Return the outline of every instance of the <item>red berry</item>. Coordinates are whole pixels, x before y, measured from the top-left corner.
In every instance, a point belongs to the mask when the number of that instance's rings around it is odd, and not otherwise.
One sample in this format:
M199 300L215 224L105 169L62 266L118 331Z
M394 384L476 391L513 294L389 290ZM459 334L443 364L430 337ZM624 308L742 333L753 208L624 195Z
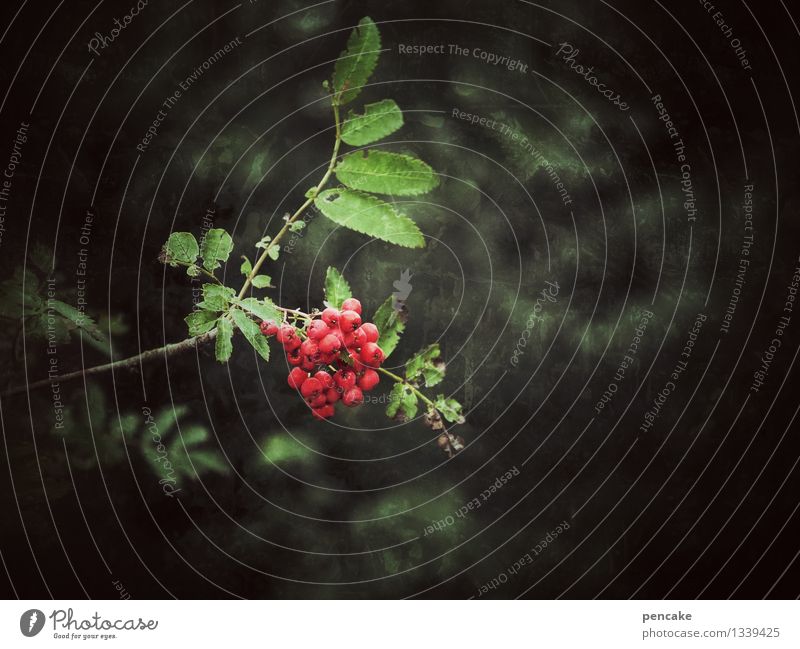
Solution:
M366 367L361 361L358 352L350 352L349 356L351 360L352 364L352 369L357 373L363 372Z
M305 358L300 352L299 348L295 349L287 352L287 359L290 364L294 366L299 366L304 362Z
M297 338L296 329L291 325L287 324L283 324L277 333L277 340L281 343L285 344L290 342Z
M322 364L327 365L331 364L335 361L337 356L337 352L332 352L328 354L321 354L320 360Z
M341 312L339 320L340 329L341 329L343 333L353 333L361 324L361 315L355 311L348 310Z
M340 399L340 393L336 388L331 388L325 391L325 396L328 403L334 403Z
M344 344L346 348L351 348L355 346L355 335L353 332L349 332L344 335Z
M299 389L308 377L307 373L300 368L296 367L291 370L288 376L287 382L292 388Z
M315 369L316 365L315 362L310 360L306 357L302 357L303 359L300 365L303 369L309 372Z
M341 347L341 342L337 336L331 333L321 339L318 346L320 351L324 354L329 354L338 351Z
M357 348L363 347L369 341L367 332L363 330L365 329L363 325L354 332L354 341L353 346Z
M320 340L329 333L330 329L328 325L321 320L313 320L308 326L306 330L309 338L316 341Z
M330 405L324 405L321 407L312 409L312 415L317 418L321 420L327 419L334 415L335 411L334 407Z
M325 389L333 388L334 384L333 377L326 371L320 370L313 376L322 384Z
M372 390L379 382L379 375L374 369L366 369L363 374L358 380L357 383L358 387L365 391Z
M307 357L308 359L312 361L318 358L319 352L319 348L316 342L310 339L307 339L301 343L300 349L301 353Z
M338 327L340 314L338 310L330 307L324 310L321 315L323 322L332 328Z
M379 331L377 327L372 323L363 323L360 328L362 330L366 333L367 337L367 342L372 342L376 343L379 338Z
M278 333L279 329L276 323L273 321L266 320L261 322L260 329L262 334L266 336L272 336Z
M323 406L327 404L327 400L324 394L321 394L316 397L307 399L307 404L313 408L318 408Z
M348 298L343 302L341 307L341 311L345 311L349 310L354 311L359 314L363 313L362 312L362 306L359 300L352 298Z
M361 350L361 359L364 364L372 367L376 367L380 365L384 359L384 353L378 345L372 342L368 342Z
M342 401L346 406L351 407L356 406L363 402L363 394L361 389L357 387L354 387L347 390L342 397Z
M302 342L299 337L295 335L294 337L290 338L287 342L283 343L284 348L287 352L297 349L301 346Z
M301 387L301 394L307 399L312 399L317 397L322 392L323 387L319 380L312 378L308 378L303 383Z
M356 383L356 376L352 369L347 368L343 368L334 373L334 380L337 386L343 390L348 390L354 387Z

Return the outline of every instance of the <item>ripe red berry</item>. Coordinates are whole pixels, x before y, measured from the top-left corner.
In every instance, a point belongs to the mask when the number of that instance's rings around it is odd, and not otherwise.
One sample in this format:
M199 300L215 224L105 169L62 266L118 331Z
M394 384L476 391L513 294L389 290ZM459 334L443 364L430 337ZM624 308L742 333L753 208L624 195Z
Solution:
M302 342L300 348L301 353L307 357L310 361L314 361L318 356L320 351L317 343L309 338Z
M330 330L329 326L323 321L318 319L311 322L308 326L306 331L310 339L318 341L328 334Z
M321 339L318 346L320 351L324 354L329 354L338 351L341 347L341 342L337 336L331 333Z
M338 310L330 307L324 310L321 315L323 322L332 328L338 328L340 314Z
M334 406L328 404L321 407L312 409L312 415L318 419L323 420L329 418L333 416L335 412Z
M372 323L365 323L361 325L360 329L366 333L367 337L367 342L377 342L379 338L379 331L377 327Z
M358 380L356 385L364 391L368 391L373 389L379 382L379 376L377 372L372 369L366 369L361 377Z
M314 378L320 381L323 386L323 388L328 389L333 388L334 384L333 378L327 371L321 370L315 373Z
M343 312L349 310L355 311L356 313L361 314L362 312L362 306L359 300L355 298L348 298L342 303L341 310Z
M363 394L361 389L357 387L354 387L347 390L342 397L342 401L346 406L351 407L356 406L363 402Z
M297 338L296 329L291 325L287 324L283 324L277 333L277 340L281 343L286 344L292 341Z
M363 330L364 324L353 333L354 339L353 346L357 348L363 347L369 341L367 332Z
M344 335L344 343L345 347L349 348L353 348L355 345L355 336L354 332L349 332Z
M352 369L357 373L363 372L367 367L361 362L359 354L356 352L350 352L349 356L352 363Z
M340 329L341 329L343 333L353 333L361 324L361 315L355 311L348 310L341 312L339 320Z
M340 392L336 388L331 388L325 391L325 395L327 402L332 404L339 400L341 396Z
M307 373L300 368L295 366L290 372L287 381L291 388L299 389L308 377Z
M316 397L307 399L308 405L313 408L318 408L323 406L327 404L327 400L325 394L321 394Z
M298 366L303 363L305 359L298 348L287 352L287 359L290 364L294 366Z
M272 336L278 333L279 329L277 325L274 321L266 320L261 322L260 327L261 333L266 336Z
M348 390L354 387L356 383L356 376L352 369L347 368L343 368L334 373L334 381L339 388L343 390Z
M312 378L307 378L303 383L301 387L301 394L307 399L313 399L320 395L323 387L319 380Z
M361 359L364 364L373 367L379 366L383 361L385 356L384 353L378 345L372 342L368 342L361 350Z

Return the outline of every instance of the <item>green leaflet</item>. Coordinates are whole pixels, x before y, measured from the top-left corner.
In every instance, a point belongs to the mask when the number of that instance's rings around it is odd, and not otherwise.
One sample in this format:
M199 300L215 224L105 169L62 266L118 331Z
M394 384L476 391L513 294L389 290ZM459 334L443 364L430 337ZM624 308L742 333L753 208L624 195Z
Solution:
M450 398L446 398L441 394L437 396L435 403L435 407L448 422L464 423L463 408L461 404L454 399Z
M237 305L245 311L253 315L262 320L270 320L280 324L282 319L281 314L272 301L267 298L260 300L256 298L250 297L237 302Z
M213 329L216 324L217 314L210 311L202 310L191 312L185 319L186 324L187 323L190 336L195 336L203 334Z
M231 313L234 322L256 351L267 361L269 360L269 348L266 337L261 334L259 326L242 311L238 309L234 309Z
M175 267L179 264L193 264L197 258L199 253L198 243L193 235L187 232L172 232L169 237L163 248L163 262Z
M387 136L401 128L403 124L403 113L394 100L385 99L376 103L364 104L364 114L358 115L350 111L342 126L341 133L341 139L347 144L353 146L361 146L375 142Z
M240 267L240 273L246 277L251 273L252 269L252 264L246 256L242 256L243 261Z
M362 86L366 84L376 65L380 52L381 43L379 31L370 17L364 17L359 21L358 25L351 33L348 39L346 50L341 53L335 64L333 79L333 87L338 96L338 104L343 105L349 103L361 92Z
M337 309L339 309L343 301L352 297L352 292L348 283L338 270L333 267L328 267L325 280L325 302L327 306Z
M221 266L220 262L226 262L233 248L233 242L230 235L223 229L215 228L208 231L203 239L200 249L200 255L203 260L203 265L205 269L211 272Z
M434 343L421 350L406 362L406 379L413 382L419 382L422 378L426 387L431 387L439 383L443 380L445 373L445 364L440 358L441 352L438 343Z
M207 283L203 285L203 300L196 305L201 309L212 311L221 312L227 309L229 303L233 298L236 291L232 288L215 284Z
M394 300L392 296L389 296L378 309L373 317L373 322L380 332L380 337L378 341L379 346L387 357L393 352L400 340L400 334L404 331L405 325L399 314L394 307Z
M47 302L48 309L52 309L58 313L65 319L69 321L77 327L85 332L94 339L101 342L106 341L102 333L92 319L77 309L63 302L51 298Z
M328 218L336 223L372 237L397 245L414 248L424 247L425 241L417 225L410 219L401 213L392 205L384 202L374 196L361 192L345 189L330 189L320 193L314 201L317 208Z
M354 152L344 156L335 169L336 176L345 185L353 189L382 194L405 196L419 195L430 191L438 185L439 179L430 166L418 158L408 155L376 150Z
M268 288L271 284L271 277L266 275L258 275L253 277L251 283L254 288Z
M396 383L390 393L389 399L389 403L386 409L387 417L394 418L412 419L416 416L418 408L418 401L416 395L410 387L400 383Z
M216 359L220 362L226 362L230 359L232 352L232 346L233 328L230 320L226 318L219 318L217 328L218 330L215 345L215 351Z

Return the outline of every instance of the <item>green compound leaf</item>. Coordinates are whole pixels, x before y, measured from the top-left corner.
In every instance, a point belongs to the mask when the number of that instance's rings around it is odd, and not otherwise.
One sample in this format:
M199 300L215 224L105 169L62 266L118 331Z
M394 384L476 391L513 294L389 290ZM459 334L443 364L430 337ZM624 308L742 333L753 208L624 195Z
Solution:
M437 396L435 403L435 407L448 422L464 423L463 408L459 402L451 398L446 398L441 394Z
M394 307L394 299L390 295L378 309L373 317L373 322L380 332L378 344L387 358L393 352L400 340L400 334L405 330L405 324L400 314Z
M251 282L253 287L258 288L266 288L271 286L271 277L266 275L258 275L253 277Z
M266 337L260 331L260 326L241 310L235 308L231 313L234 322L241 331L247 340L264 360L269 361L269 348Z
M208 332L216 326L217 314L210 311L202 310L191 312L185 319L186 324L187 323L190 336L197 336Z
M199 252L198 244L195 238L191 233L185 232L172 232L162 250L162 258L163 262L173 266L180 264L193 264L197 259Z
M352 292L348 283L338 270L332 266L327 268L325 283L325 304L329 307L339 309L343 301L352 297Z
M335 168L336 177L345 185L353 189L382 194L405 196L419 195L430 191L438 185L439 178L428 164L410 155L374 150L352 152L344 157Z
M411 419L416 416L418 409L418 403L417 396L410 387L401 383L396 383L393 388L389 396L389 405L387 406L386 413L390 418Z
M386 99L375 103L365 104L363 114L359 115L350 111L342 126L341 139L347 144L353 146L361 146L375 142L387 136L401 128L403 124L403 115L401 110L394 100Z
M203 260L203 265L206 270L213 271L221 265L220 262L226 262L233 248L233 242L231 236L223 229L215 228L208 231L203 239L200 249L200 255Z
M279 323L283 320L281 314L272 301L267 298L260 300L256 298L250 297L237 302L237 305L244 310L262 320L270 320Z
M209 311L220 312L226 310L228 305L235 295L235 290L229 287L208 283L203 285L203 301L197 304L199 308Z
M384 202L372 195L348 189L331 189L322 192L315 198L315 205L326 217L338 224L374 238L405 247L418 248L424 247L425 241L417 225L409 218L401 213L392 205Z
M434 343L421 350L406 362L406 377L409 381L418 382L422 379L426 387L431 387L438 384L443 380L445 373L445 364L440 358L441 352L438 343Z
M233 348L232 344L233 328L231 321L226 318L219 318L217 326L217 335L215 345L215 351L216 359L220 362L227 362L231 356Z
M376 66L380 51L381 43L379 31L370 17L363 17L358 25L351 33L348 39L346 50L341 53L335 65L333 79L333 87L338 96L338 104L343 105L349 103L361 92L362 86L366 84Z

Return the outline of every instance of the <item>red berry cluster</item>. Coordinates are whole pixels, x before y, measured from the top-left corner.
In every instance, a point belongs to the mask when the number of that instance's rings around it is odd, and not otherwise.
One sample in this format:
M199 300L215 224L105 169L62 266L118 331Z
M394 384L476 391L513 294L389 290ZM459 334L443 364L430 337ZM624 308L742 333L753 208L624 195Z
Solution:
M363 392L373 389L379 382L379 376L375 370L384 361L384 353L378 345L379 331L373 323L362 323L360 302L354 298L349 298L342 303L341 309L327 308L302 330L288 323L280 325L270 321L261 322L261 330L264 335L274 336L284 347L288 361L293 367L288 376L288 382L291 387L299 390L315 417L325 419L334 415L334 403L340 400L348 407L356 406L363 402ZM329 370L331 365L337 368L332 374Z

